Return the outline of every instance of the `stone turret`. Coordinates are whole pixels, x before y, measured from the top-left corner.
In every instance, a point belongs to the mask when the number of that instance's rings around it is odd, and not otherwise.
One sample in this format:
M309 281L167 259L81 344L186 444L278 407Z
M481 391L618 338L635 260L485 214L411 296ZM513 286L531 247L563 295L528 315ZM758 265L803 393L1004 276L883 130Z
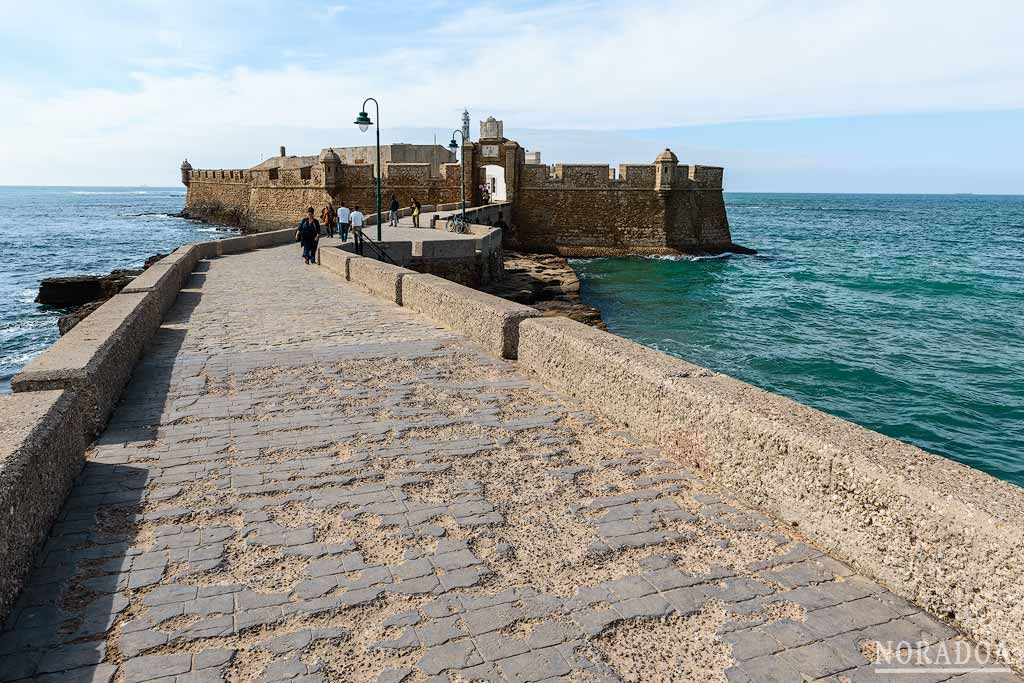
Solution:
M324 181L326 186L334 186L340 181L340 171L341 159L332 147L322 151L319 156L319 161L324 167Z
M678 166L678 158L668 147L656 157L654 164L656 173L655 180L655 188L658 193L666 193L672 190L676 169Z
M190 183L190 176L192 169L192 167L186 158L182 163L180 167L181 175L181 181L187 188Z

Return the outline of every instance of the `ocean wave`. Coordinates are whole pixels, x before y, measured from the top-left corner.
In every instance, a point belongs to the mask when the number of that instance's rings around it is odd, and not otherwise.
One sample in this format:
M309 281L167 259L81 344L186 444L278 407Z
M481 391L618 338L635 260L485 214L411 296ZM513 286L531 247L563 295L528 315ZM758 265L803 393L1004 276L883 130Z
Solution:
M650 255L642 257L651 260L686 261L716 260L728 258L739 255L732 252L724 252L720 254L708 255Z

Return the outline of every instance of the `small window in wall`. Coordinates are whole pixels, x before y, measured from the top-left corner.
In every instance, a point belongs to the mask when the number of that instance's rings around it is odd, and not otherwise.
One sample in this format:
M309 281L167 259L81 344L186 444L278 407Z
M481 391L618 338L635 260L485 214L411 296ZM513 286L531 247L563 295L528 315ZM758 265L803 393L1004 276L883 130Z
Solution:
M311 175L312 167L305 167L300 169L300 178L303 180L311 180Z
M269 179L272 180L278 180L279 176L279 174L278 169L274 168L273 168L269 170Z

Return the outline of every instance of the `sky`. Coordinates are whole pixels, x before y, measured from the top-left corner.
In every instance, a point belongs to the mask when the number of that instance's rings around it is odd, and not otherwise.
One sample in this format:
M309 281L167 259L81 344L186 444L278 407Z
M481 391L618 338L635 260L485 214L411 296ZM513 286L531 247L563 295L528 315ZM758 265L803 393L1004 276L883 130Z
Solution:
M367 144L373 140L351 124L367 95L380 100L382 141L446 144L465 106L476 123L490 114L505 121L505 135L541 152L545 162L648 163L667 145L686 163L724 165L727 191L1024 193L1024 3L1020 0L723 0L719 2L655 2L549 1L367 3L302 0L149 0L113 3L0 1L0 151L0 185L174 185L184 156L198 168L240 168L254 165L284 144L292 154L316 154L322 147Z

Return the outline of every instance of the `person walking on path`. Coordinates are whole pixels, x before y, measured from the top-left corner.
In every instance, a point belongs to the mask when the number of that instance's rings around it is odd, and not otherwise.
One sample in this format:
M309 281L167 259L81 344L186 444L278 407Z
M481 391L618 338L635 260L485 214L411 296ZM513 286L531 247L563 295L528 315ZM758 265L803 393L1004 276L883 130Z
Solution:
M338 222L340 239L344 242L346 242L348 236L351 211L347 208L345 200L341 200L339 209L337 211L337 218Z
M399 205L398 199L394 193L392 193L389 205L389 225L397 228L399 219L398 217Z
M419 201L414 197L412 200L413 209L412 210L412 223L414 228L420 228L419 219L421 211L421 205Z
M356 205L350 215L351 227L353 232L357 232L361 233L364 225L365 216L358 205Z
M326 235L329 237L333 237L335 232L335 227L337 220L337 216L332 202L328 202L321 211L321 216L320 220L326 231Z
M357 204L350 216L351 225L357 253L361 255L363 250L363 237L364 215ZM378 215L378 220L381 218Z
M312 206L307 208L306 216L299 224L296 233L297 241L301 241L303 259L305 264L315 263L317 246L320 234L321 225L314 215L314 210Z

